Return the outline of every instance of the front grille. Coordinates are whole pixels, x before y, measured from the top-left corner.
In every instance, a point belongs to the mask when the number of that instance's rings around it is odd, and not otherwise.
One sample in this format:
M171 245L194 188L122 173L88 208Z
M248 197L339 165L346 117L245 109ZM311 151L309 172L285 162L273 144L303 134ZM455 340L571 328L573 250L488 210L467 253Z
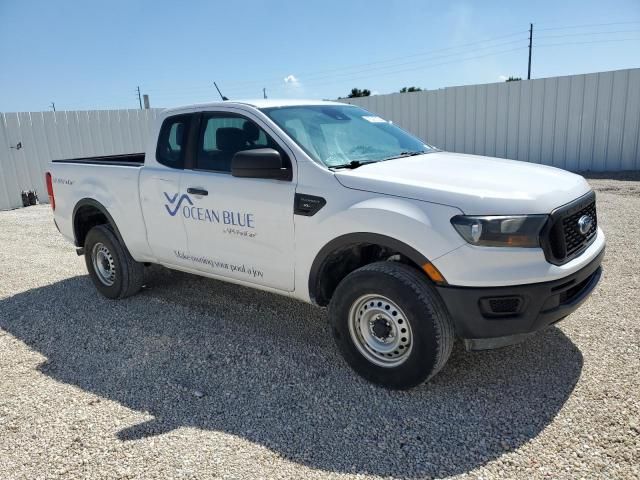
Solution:
M595 192L590 193L552 212L550 219L542 234L541 241L547 260L551 263L558 265L566 263L581 254L595 239L597 232L597 219L595 197ZM591 221L591 227L585 232L581 233L579 222L582 217L588 217Z
M597 223L596 206L594 201L589 205L576 213L562 219L564 239L566 246L566 255L571 256L577 253L586 245L588 245L597 232ZM592 219L592 226L586 234L581 233L578 226L579 219L586 215Z

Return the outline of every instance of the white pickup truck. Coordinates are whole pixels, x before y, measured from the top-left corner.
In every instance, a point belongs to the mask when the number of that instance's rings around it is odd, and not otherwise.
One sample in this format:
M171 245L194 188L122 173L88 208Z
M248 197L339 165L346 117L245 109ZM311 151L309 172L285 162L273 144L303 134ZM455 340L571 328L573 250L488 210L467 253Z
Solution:
M57 229L85 255L87 269L97 289L108 298L125 298L141 290L145 265L153 264L274 292L329 308L330 327L347 362L364 378L390 388L409 388L429 379L447 363L455 337L463 340L468 349L487 349L514 343L570 314L590 295L600 278L606 238L597 224L595 194L582 177L556 168L508 160L444 152L423 142L387 121L358 107L334 102L261 100L220 102L166 110L160 115L145 154L55 160L46 176Z

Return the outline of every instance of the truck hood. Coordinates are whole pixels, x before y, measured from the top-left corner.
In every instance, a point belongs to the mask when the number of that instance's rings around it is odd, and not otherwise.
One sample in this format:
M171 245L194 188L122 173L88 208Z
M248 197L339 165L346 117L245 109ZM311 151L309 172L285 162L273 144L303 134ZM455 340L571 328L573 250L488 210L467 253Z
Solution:
M482 156L443 152L434 152L427 154L368 164L352 170L342 170L335 173L336 179L344 186L348 188L442 204L458 208L468 215L547 214L557 207L567 203L590 191L590 187L583 177L560 169L531 163Z

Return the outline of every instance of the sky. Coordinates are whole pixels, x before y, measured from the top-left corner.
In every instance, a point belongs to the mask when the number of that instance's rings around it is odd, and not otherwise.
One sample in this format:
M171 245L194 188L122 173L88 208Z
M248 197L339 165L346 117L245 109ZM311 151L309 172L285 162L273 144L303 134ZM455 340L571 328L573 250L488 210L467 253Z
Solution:
M265 87L268 98L335 98L346 95L355 87L381 94L394 92L407 85L436 90L448 86L499 82L510 76L527 78L528 26L533 23L532 78L536 78L640 67L640 0L437 1L417 0L245 0L241 1L117 0L0 0L0 112L49 110L53 101L58 110L139 107L136 88L149 95L152 108L219 100L213 81L229 99L261 98Z

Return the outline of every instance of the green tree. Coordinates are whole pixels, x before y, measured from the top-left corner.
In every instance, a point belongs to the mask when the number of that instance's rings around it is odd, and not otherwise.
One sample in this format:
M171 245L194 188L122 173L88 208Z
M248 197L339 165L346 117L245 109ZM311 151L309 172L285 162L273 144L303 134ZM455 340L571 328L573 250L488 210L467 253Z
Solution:
M523 79L520 77L516 77L510 76L504 81L506 82L519 81Z
M357 88L353 88L350 93L349 92L348 98L362 97L366 97L371 95L371 91L367 89L363 89L361 90Z
M409 87L403 87L400 91L400 93L417 92L422 91L422 88L413 86Z

